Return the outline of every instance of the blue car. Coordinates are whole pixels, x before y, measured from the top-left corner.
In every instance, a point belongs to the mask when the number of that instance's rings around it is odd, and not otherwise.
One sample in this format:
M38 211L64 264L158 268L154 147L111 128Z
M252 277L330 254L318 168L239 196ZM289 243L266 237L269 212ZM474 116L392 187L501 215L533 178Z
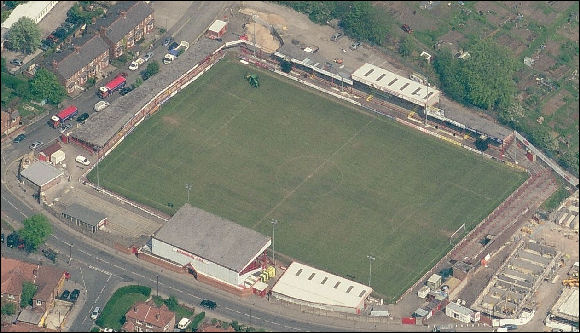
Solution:
M20 134L13 139L13 143L18 143L22 141L26 138L26 135L22 133L23 134Z

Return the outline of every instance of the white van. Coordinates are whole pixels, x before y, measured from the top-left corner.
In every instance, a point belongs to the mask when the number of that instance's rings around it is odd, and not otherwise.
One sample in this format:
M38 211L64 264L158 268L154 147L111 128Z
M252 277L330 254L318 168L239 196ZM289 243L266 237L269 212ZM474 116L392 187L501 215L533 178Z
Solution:
M179 322L177 326L178 329L186 329L186 327L190 324L191 320L188 320L190 319L183 317Z
M102 100L98 102L94 105L94 111L98 112L103 110L109 106L110 104L109 102Z

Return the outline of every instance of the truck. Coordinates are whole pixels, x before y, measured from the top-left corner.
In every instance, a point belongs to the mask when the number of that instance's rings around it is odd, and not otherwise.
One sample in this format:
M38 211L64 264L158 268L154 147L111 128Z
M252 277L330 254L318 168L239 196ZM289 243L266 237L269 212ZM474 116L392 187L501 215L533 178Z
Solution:
M64 109L55 115L51 117L51 126L54 128L58 128L59 125L70 119L74 117L78 114L78 109L76 106L72 105Z
M170 49L168 53L164 56L163 61L164 64L169 64L189 48L189 43L186 41L181 41L179 45L175 48L174 49Z
M124 73L122 73L118 75L104 86L99 88L98 95L99 97L103 99L107 97L117 90L118 90L124 87L126 83L126 79Z

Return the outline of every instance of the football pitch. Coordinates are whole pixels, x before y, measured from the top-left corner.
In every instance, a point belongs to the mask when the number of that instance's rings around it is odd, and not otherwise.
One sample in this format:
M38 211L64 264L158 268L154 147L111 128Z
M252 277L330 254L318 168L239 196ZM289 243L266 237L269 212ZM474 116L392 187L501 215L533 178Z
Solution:
M497 206L526 179L527 175L381 117L369 114L351 105L301 87L272 73L245 66L226 57L205 74L171 99L157 112L135 129L99 166L100 185L128 198L172 214L189 199L185 184L191 184L190 199L191 204L267 235L272 236L271 218L279 220L275 232L275 250L283 255L365 284L369 282L369 255L374 256L371 287L389 302L395 300L450 249L449 236L464 223L469 231ZM244 77L247 72L259 74L260 88L252 88ZM96 183L96 169L92 170L88 178Z

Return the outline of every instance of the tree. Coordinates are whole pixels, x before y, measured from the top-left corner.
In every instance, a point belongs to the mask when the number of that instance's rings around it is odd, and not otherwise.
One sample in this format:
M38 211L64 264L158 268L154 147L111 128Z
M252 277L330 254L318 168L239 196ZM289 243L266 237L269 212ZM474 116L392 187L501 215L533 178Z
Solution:
M1 314L9 316L15 314L16 310L16 307L14 303L10 302L6 302L5 304L2 304L1 309Z
M29 54L33 53L41 44L41 33L39 29L32 19L26 17L22 17L15 23L13 25L8 34L9 34L8 39L10 47L14 50L17 50Z
M171 312L172 311L176 311L176 310L179 305L178 301L177 301L176 297L171 295L166 301L165 299L165 304Z
M152 76L158 73L160 68L159 63L155 61L153 61L148 64L146 69L145 70L141 72L141 77L142 75L143 80L146 80Z
M30 86L31 92L35 98L41 101L46 99L48 103L56 105L60 103L64 98L66 94L66 91L62 84L60 84L56 75L49 71L41 68L37 70L35 75L30 82Z
M32 305L32 299L37 289L37 286L30 282L24 281L22 285L22 290L21 294L20 307L23 308L27 306L28 305Z
M24 241L27 252L32 252L36 250L38 246L44 243L46 239L52 232L52 227L50 223L46 217L42 214L38 214L30 217L22 221L24 225L24 228L18 231L19 237Z
M478 150L483 151L487 150L489 145L489 140L487 137L481 136L477 138L475 142L475 145Z
M281 70L286 73L290 73L292 69L292 63L289 61L282 59L280 61Z
M400 42L399 47L399 52L402 56L406 57L410 56L413 52L414 50L414 46L413 42L409 37L407 34Z

